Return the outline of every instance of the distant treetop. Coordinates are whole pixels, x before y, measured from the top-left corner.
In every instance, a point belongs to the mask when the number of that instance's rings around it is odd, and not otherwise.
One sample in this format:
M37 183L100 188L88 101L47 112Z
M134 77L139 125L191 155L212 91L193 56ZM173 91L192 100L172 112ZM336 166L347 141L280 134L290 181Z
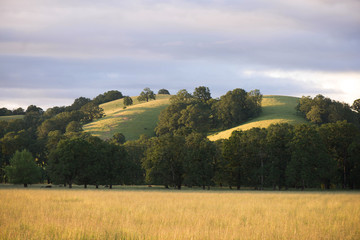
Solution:
M169 91L166 89L160 89L158 92L158 94L165 94L170 95Z

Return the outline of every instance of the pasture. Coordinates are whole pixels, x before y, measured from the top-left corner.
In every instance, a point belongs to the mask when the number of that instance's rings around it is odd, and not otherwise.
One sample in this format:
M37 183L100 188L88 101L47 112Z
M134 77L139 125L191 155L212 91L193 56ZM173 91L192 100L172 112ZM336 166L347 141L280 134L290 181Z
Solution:
M42 189L38 188L22 189L10 187L0 189L1 202L0 207L0 239L163 239L345 239L360 239L360 192L274 192L215 190L210 191L192 190L173 190L118 187L112 190L104 189Z
M148 102L139 102L136 97L132 97L133 101L133 106L128 106L124 110L123 99L112 101L99 106L104 109L106 116L83 126L84 131L104 139L109 139L116 133L123 133L127 140L134 140L138 139L140 135L144 134L151 137L155 136L154 130L157 124L159 113L170 104L169 100L171 96L169 95L163 95L156 95L156 99Z
M259 117L257 117L236 127L212 134L208 137L211 141L215 141L219 139L226 139L230 137L232 132L238 130L248 130L255 127L266 128L272 124L282 123L297 124L308 123L302 116L297 115L295 107L297 106L299 98L295 97L284 96L268 95L264 95L262 102L262 112Z

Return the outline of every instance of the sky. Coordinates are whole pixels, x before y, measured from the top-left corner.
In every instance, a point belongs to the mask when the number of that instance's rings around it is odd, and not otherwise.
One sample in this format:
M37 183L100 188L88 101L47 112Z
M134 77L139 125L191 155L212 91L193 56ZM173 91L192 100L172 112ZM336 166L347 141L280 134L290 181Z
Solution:
M172 95L183 88L191 92L198 86L208 86L213 97L219 97L236 88L248 90L259 89L265 95L312 96L319 94L350 104L360 96L360 1L356 0L143 0L120 1L110 0L0 0L0 106L9 108L26 107L33 104L45 109L50 107L69 105L80 96L91 98L110 90L118 90L125 95L136 96L147 86L155 92L162 88L168 89Z

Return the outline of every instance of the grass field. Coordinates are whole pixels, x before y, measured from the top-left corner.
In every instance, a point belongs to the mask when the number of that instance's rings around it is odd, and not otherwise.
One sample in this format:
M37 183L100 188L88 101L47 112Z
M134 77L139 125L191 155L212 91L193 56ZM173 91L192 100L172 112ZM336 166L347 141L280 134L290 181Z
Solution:
M299 98L286 96L281 96L269 95L263 97L262 106L262 112L259 117L253 119L243 124L233 128L213 134L208 137L211 141L215 141L219 139L225 139L229 138L232 132L236 130L246 130L250 129L254 127L266 128L272 124L281 123L297 124L304 123L308 123L305 119L300 116L296 115L295 107L297 106L297 102Z
M123 109L123 99L117 100L100 105L104 109L106 116L98 120L88 124L83 127L84 131L88 132L103 139L111 138L115 133L120 132L126 137L126 140L136 140L142 134L150 136L154 136L154 129L156 126L160 112L170 104L169 99L171 95L156 95L157 99L149 102L138 102L136 97L132 97L133 101L133 105Z
M0 116L0 121L6 121L16 119L23 119L24 117L24 115L13 115L9 116Z
M196 191L184 190L180 192L176 190L100 190L90 189L86 190L74 189L10 189L0 189L1 202L0 207L0 239L120 239L274 239L360 239L360 193L324 192L266 192L244 191Z

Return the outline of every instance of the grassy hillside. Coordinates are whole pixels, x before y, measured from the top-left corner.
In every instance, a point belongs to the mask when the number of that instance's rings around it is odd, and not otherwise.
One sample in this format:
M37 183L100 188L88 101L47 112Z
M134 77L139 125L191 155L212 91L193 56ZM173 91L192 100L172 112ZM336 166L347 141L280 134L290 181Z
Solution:
M0 121L6 121L16 119L23 119L24 117L24 115L13 115L9 116L0 116Z
M232 132L236 130L247 130L256 127L265 128L272 124L281 123L297 124L304 123L308 123L305 119L297 115L295 109L297 102L299 98L286 96L281 96L269 95L263 97L262 106L262 112L259 117L253 119L243 124L233 128L210 135L209 138L210 140L215 141L219 139L224 139L229 138Z
M160 112L170 104L169 99L171 95L156 95L157 99L149 102L139 102L136 97L132 97L133 101L133 105L123 109L123 99L117 100L100 105L104 109L106 116L103 118L84 126L84 131L88 132L103 139L111 138L117 132L123 133L127 140L135 140L142 134L150 136L154 136L154 129L156 126Z

